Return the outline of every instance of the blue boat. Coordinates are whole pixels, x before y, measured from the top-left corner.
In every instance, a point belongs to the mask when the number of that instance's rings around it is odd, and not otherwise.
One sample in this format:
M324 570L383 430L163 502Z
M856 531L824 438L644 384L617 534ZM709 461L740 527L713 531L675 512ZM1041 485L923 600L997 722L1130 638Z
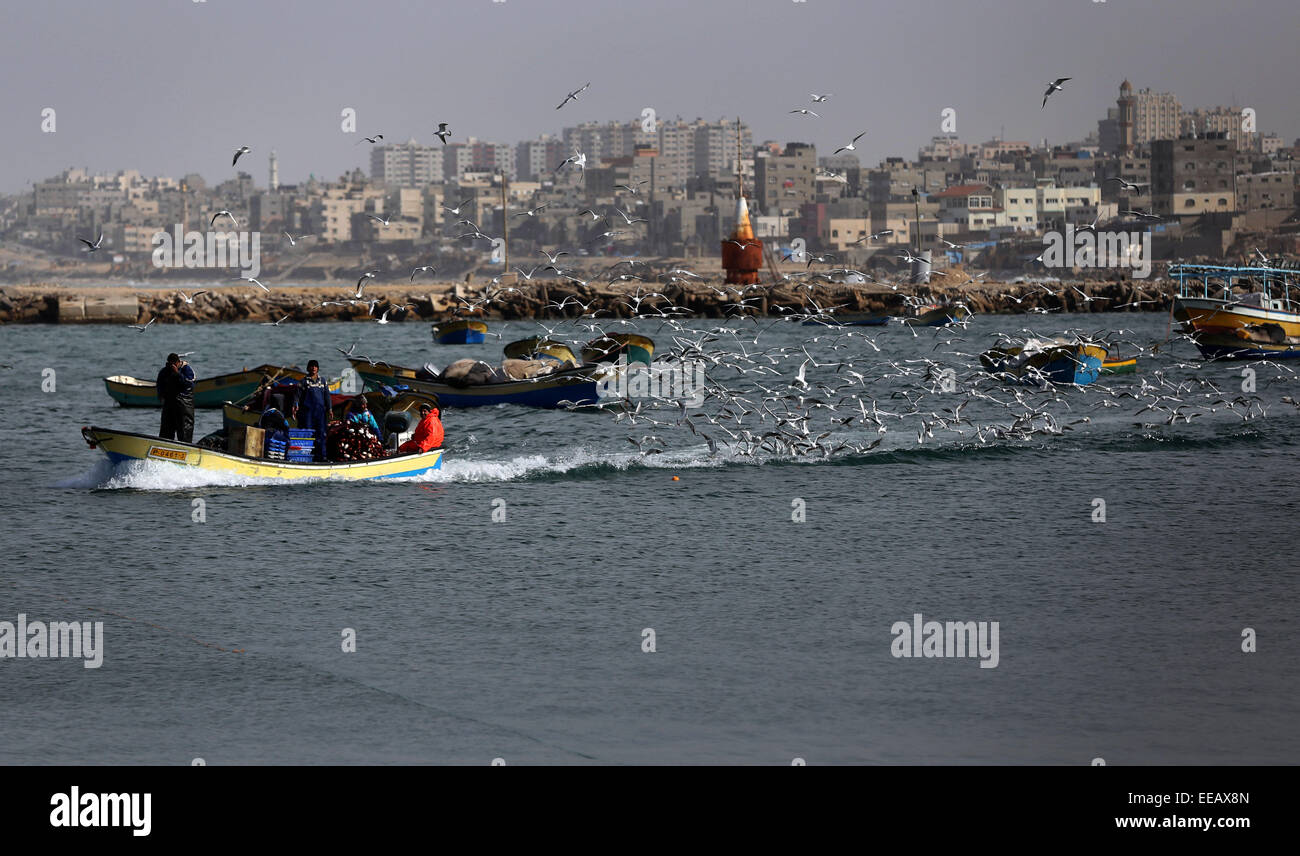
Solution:
M457 319L434 325L433 330L433 337L438 344L480 344L485 341L489 326L483 321L471 319Z
M980 355L981 362L990 373L1004 380L1019 383L1041 385L1048 383L1078 385L1086 385L1096 381L1108 353L1106 348L1093 344L1061 342L1041 342L1032 340L1024 346L991 349Z

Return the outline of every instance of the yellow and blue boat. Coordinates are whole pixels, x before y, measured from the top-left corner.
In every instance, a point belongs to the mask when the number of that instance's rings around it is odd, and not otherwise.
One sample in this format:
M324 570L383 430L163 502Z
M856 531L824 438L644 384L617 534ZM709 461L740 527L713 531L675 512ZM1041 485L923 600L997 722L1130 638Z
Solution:
M505 357L513 359L533 360L539 359L562 365L580 366L582 362L573 352L569 345L552 339L541 337L532 337L507 344L503 349Z
M257 388L264 375L275 378L301 380L306 374L294 367L285 367L265 364L255 368L227 374L196 379L193 395L196 408L218 408L228 401L240 401L251 395ZM123 407L160 407L155 382L124 375L117 375L104 378L108 394ZM337 392L341 384L341 379L335 379L329 382L330 390Z
M1108 353L1105 347L1091 343L1032 340L1022 346L993 348L979 355L981 362L987 371L1006 381L1031 384L1044 384L1048 382L1058 384L1086 385L1096 381Z
M1182 264L1170 266L1169 273L1179 284L1173 307L1173 318L1182 323L1182 332L1189 334L1206 359L1300 359L1300 302L1292 298L1292 290L1300 286L1300 271L1268 267L1236 267ZM1243 295L1236 292L1241 288L1251 289Z
M640 363L650 366L655 346L650 338L638 334L617 332L605 335L592 340L582 347L583 362L591 364L604 362L613 363L624 357L627 364Z
M480 344L485 341L489 326L484 321L473 319L454 319L433 325L433 337L438 344Z
M101 449L114 464L136 461L155 461L242 477L293 480L320 479L368 480L413 477L441 468L442 450L353 462L294 463L286 461L254 458L176 440L163 440L148 435L89 426L82 428L82 436L92 449Z
M1113 375L1134 373L1137 372L1137 357L1133 357L1125 359L1114 359L1108 358L1103 361L1100 373L1104 375Z

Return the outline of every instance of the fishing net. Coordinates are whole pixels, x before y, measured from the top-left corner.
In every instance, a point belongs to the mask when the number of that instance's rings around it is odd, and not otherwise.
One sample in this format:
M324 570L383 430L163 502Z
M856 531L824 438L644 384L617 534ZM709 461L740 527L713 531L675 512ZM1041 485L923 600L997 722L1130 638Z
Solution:
M327 434L326 446L328 459L335 462L361 461L384 457L385 453L382 443L368 431L355 425L339 422L330 425Z

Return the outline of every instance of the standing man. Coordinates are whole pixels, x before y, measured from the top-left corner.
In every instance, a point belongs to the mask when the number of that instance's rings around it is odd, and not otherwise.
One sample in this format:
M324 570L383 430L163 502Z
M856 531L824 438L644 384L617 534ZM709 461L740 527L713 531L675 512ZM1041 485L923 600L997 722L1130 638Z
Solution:
M321 462L326 460L326 430L329 422L331 399L327 383L319 374L319 363L313 359L308 362L307 377L299 381L298 392L292 414L299 428L313 430L315 437L313 452L315 461Z
M176 439L187 443L192 442L194 422L194 406L193 393L195 376L191 367L175 353L170 353L156 380L156 393L162 404L161 425L159 435L164 440Z

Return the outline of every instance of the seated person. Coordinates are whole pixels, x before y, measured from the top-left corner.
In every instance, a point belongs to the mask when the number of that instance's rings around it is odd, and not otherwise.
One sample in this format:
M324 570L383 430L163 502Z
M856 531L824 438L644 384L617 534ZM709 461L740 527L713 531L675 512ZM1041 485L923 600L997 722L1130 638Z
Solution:
M419 410L421 419L411 439L397 448L397 454L422 453L441 447L444 437L444 432L440 417L440 408L433 404L426 402L419 405Z
M263 428L266 432L264 443L269 444L272 440L287 443L289 438L288 432L289 428L288 420L282 412L274 408L269 408L263 411L258 421L258 427ZM264 453L267 448L264 444Z
M355 424L370 431L372 435L378 439L383 440L383 435L377 422L368 408L368 402L363 394L359 394L344 406L343 421L348 424Z

